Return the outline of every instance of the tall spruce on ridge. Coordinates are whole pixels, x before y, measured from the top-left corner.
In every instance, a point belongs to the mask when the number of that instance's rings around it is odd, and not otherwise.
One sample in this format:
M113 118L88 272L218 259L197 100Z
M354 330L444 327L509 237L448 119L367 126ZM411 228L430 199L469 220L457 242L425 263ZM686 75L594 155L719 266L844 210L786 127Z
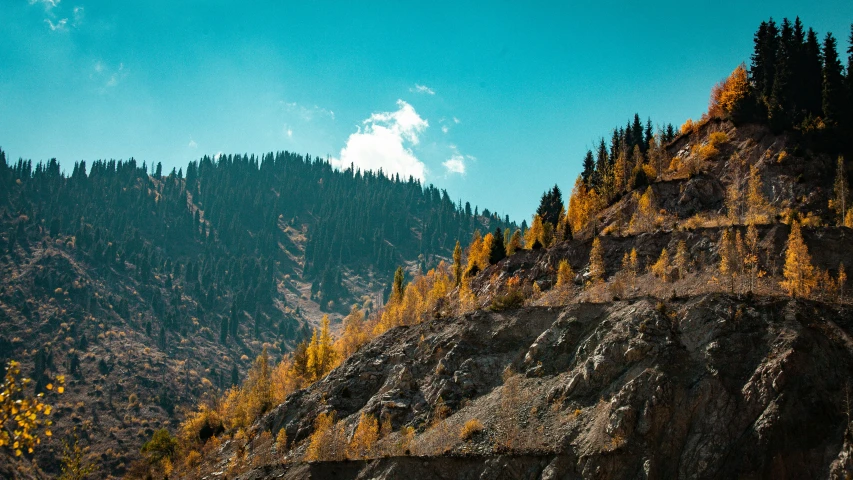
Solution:
M825 121L837 124L843 122L843 115L846 99L843 72L843 68L838 56L837 47L837 42L831 33L827 33L823 43L823 55L824 63L823 74L822 107Z
M506 249L503 235L499 226L496 230L490 243L489 260L489 264L495 264L506 258Z
M558 186L555 184L553 188L547 191L542 195L539 206L537 209L536 214L540 216L545 223L549 223L553 226L557 225L564 207L563 204L562 194Z

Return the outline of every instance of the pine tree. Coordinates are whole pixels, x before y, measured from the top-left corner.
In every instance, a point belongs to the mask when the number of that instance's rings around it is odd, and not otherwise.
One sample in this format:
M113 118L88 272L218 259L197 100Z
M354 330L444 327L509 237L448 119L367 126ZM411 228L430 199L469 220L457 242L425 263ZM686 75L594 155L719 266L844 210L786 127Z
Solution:
M404 289L404 272L402 266L398 266L395 272L392 287L392 298L399 302L402 301Z
M813 29L809 28L802 50L802 56L801 65L797 77L801 79L802 89L802 102L801 106L806 116L815 117L822 115L822 100L823 68L822 55L819 41L816 33Z
M457 240L453 253L453 268L454 282L455 286L459 286L462 279L463 270L461 262L462 258L462 252L460 242Z
M838 56L837 49L837 42L831 33L827 33L823 45L823 57L824 61L823 76L822 101L822 108L825 122L837 124L843 121L843 114L845 106L845 91L843 73L843 68Z
M592 187L592 178L594 174L595 170L595 164L594 157L592 151L588 150L584 158L583 163L583 168L582 172L581 177L583 181L588 187Z
M589 267L588 271L591 283L595 285L603 281L605 274L605 267L604 263L601 243L599 238L597 236L593 241L589 259Z
M836 175L833 187L833 197L828 206L836 212L838 220L838 225L843 225L850 205L850 192L847 178L845 162L843 156L838 156L837 163Z
M788 238L786 246L785 264L783 271L784 280L779 284L793 297L808 297L814 287L814 268L811 263L811 258L802 236L800 222L794 221L791 225L791 231Z
M503 239L504 238L500 228L497 228L490 243L489 260L489 264L495 264L502 260L506 257L506 248Z

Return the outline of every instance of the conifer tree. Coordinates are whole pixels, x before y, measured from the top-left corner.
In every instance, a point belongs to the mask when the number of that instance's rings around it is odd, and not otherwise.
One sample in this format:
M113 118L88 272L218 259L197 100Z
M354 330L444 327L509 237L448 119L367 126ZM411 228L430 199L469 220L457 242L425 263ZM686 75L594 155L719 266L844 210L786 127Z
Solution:
M802 236L800 223L795 220L791 225L791 231L788 238L786 246L785 263L783 271L784 280L781 283L782 288L792 297L808 297L814 287L814 268L811 263L811 258Z
M494 234L490 245L489 260L489 264L495 264L502 260L506 257L506 249L503 238L504 238L500 228L497 228Z
M842 65L839 59L837 49L837 42L831 33L827 33L823 45L823 54L824 66L823 71L822 108L825 121L836 124L841 123L845 105L845 91Z
M462 279L462 275L463 271L461 262L462 258L462 252L460 242L457 240L453 253L453 266L454 282L455 286L459 286Z
M595 172L595 164L594 157L592 151L588 150L584 158L583 163L583 168L582 172L581 177L584 183L588 186L592 186L592 178Z
M845 164L843 157L839 156L837 160L837 164L836 175L833 187L833 197L828 206L836 212L838 220L838 225L843 225L850 205L850 193Z
M802 101L801 106L806 116L815 117L822 115L822 99L823 69L821 49L816 32L809 27L805 43L802 48L801 66L798 72L798 76L801 80L802 89L801 91Z
M399 302L402 301L404 290L404 272L402 266L398 266L395 272L392 287L392 298Z
M589 259L589 274L591 283L594 285L602 282L605 275L605 267L604 263L601 243L599 238L597 236L593 241Z

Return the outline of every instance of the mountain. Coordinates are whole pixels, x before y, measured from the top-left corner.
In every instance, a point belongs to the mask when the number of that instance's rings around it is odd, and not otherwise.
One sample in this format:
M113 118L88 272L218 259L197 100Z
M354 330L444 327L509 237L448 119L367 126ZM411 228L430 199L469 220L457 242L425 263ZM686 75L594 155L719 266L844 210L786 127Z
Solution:
M337 341L316 339L306 352L284 357L271 375L268 357L259 356L245 383L217 402L201 403L173 439L184 456L176 463L154 464L138 472L182 478L497 478L849 478L853 473L853 428L849 372L853 371L853 327L846 267L853 263L853 216L848 182L851 122L840 114L842 79L824 75L824 85L793 66L815 52L800 23L783 22L781 33L773 21L761 23L750 70L742 65L712 90L709 112L697 121L647 134L639 119L613 131L609 149L602 138L597 154L589 151L565 209L558 187L546 192L529 228L504 242L500 234L475 235L465 252L456 251L452 265L440 265L406 284L396 279L385 307L368 315L353 308ZM830 35L817 59L829 74L837 67ZM327 369L310 368L328 355L335 359Z
M66 392L55 399L55 432L60 439L74 431L97 458L103 476L120 476L139 455L140 446L159 428L176 428L186 408L241 381L254 358L264 349L279 358L309 336L324 314L331 316L333 329L354 302L367 309L383 303L395 267L405 265L413 274L451 255L456 238L469 237L474 230L514 226L492 213L476 216L432 186L370 172L337 171L320 159L283 152L261 156L228 155L191 162L186 168L163 175L159 164L150 170L134 160L78 162L69 176L62 173L56 160L34 165L29 161L10 162L0 153L0 362L15 359L40 393L55 376L67 375ZM35 458L46 473L57 473L61 446L54 442L36 452Z

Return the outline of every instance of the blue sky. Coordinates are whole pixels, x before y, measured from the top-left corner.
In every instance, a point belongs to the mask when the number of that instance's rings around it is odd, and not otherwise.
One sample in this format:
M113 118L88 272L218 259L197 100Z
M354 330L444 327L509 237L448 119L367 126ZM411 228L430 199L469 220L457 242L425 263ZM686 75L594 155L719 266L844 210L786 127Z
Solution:
M0 145L12 158L57 159L68 170L77 159L134 158L171 169L206 154L289 150L332 158L333 162L412 173L462 199L520 220L530 217L543 190L557 182L568 196L585 150L615 125L624 125L636 111L658 123L697 118L706 108L709 89L751 53L753 33L761 19L799 16L822 35L831 30L845 51L853 15L853 2L604 2L260 2L180 1L0 0Z

